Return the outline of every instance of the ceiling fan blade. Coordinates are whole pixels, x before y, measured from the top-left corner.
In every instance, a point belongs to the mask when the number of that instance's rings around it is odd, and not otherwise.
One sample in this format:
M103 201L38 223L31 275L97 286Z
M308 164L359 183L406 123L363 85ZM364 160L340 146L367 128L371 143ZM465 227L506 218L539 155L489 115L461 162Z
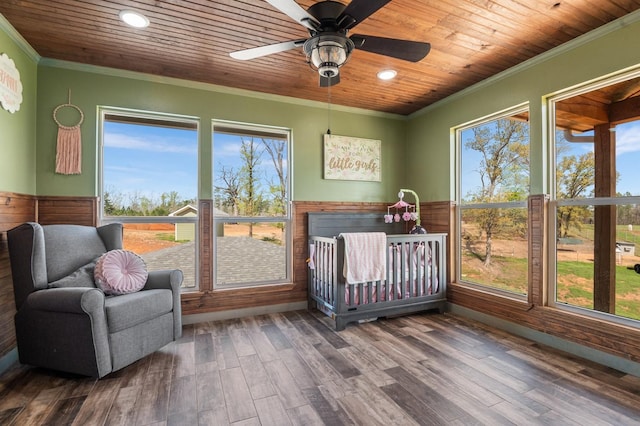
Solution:
M303 45L306 40L302 39L298 40L284 42L268 45L232 52L229 54L232 58L240 60L249 60L257 58L276 53L287 51Z
M423 59L429 52L431 47L430 43L395 39L380 37L365 35L354 35L349 38L354 42L356 49L387 56L412 62L417 62Z
M340 81L340 76L339 74L330 78L325 76L320 75L320 87L326 87L333 86L339 83Z
M337 23L341 29L349 29L354 27L391 1L392 0L352 0L350 4L345 9L337 19Z
M311 30L317 30L320 26L320 22L316 18L311 15L294 1L292 0L264 0L280 11L307 28Z

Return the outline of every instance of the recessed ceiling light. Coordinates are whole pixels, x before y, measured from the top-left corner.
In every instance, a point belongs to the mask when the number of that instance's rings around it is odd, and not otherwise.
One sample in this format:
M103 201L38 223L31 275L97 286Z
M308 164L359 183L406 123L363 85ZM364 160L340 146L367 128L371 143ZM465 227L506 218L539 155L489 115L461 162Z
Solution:
M396 77L397 73L395 70L387 69L389 70L385 70L378 72L377 77L382 80L390 80Z
M137 12L130 10L124 10L119 13L120 19L128 25L137 28L144 28L148 26L150 22L148 18L141 14Z

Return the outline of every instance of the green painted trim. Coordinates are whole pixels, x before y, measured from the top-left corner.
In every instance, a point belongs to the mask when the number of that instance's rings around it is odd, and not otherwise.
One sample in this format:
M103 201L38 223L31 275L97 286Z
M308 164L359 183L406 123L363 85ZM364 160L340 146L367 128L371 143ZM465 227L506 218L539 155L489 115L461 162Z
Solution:
M0 374L2 374L17 363L19 362L19 360L17 348L14 348L6 354L0 358Z
M0 30L4 31L11 40L13 41L36 63L40 61L41 57L31 46L19 33L4 16L0 12Z
M169 84L181 87L225 94L236 95L258 99L285 103L316 108L326 108L327 103L279 95L258 92L207 83L176 78L149 74L139 72L59 60L48 58L42 58L38 65L98 74L108 76L135 79L154 83ZM408 120L408 116L339 105L331 104L331 110L375 117L386 118L404 121Z
M640 377L640 363L635 362L601 351L582 345L545 333L541 332L486 314L457 305L448 303L447 311L464 317L469 318L502 330L534 341L574 355L606 366L628 374Z
M640 10L637 10L622 17L601 26L587 33L577 37L561 45L540 54L532 58L470 86L443 99L409 115L409 119L418 117L447 104L461 99L475 92L533 67L541 63L548 61L554 57L559 56L606 35L629 25L640 21Z

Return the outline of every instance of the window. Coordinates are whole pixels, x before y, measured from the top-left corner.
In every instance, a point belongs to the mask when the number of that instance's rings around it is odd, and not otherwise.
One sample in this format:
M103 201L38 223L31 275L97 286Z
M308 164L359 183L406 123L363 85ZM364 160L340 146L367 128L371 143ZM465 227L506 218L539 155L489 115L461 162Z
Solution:
M290 281L290 253L291 241L289 204L290 196L290 176L288 164L290 148L289 130L216 121L213 124L213 137L214 227L216 235L214 246L214 288L224 288L282 283Z
M101 207L103 223L120 222L124 225L124 248L140 254L147 264L149 270L173 268L182 269L184 276L183 288L194 290L197 286L196 257L197 249L198 123L195 119L150 113L107 109L103 108L100 113L101 151Z
M636 252L636 243L640 241L640 188L637 184L640 179L638 165L640 161L640 108L634 100L640 84L640 70L625 75L621 75L567 92L551 99L550 106L551 120L555 131L552 136L555 155L555 171L554 200L551 211L555 228L555 240L552 244L552 258L555 262L555 273L552 279L551 304L618 321L640 320L640 276L633 268L640 263L640 252Z
M458 257L457 281L518 295L526 295L528 286L527 199L529 193L529 138L528 111L524 106L470 124L456 129L456 144L459 154L458 177L458 234L457 249Z

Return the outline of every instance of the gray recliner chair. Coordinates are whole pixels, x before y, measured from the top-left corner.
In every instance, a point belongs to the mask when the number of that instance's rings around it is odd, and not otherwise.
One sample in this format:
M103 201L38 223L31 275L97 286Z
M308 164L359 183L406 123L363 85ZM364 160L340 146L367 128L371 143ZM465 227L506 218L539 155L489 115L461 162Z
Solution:
M123 229L121 224L110 224L99 227L75 225L40 225L29 221L7 232L16 308L15 325L20 363L89 376L101 377L120 369L155 351L181 336L182 330L180 296L180 288L183 278L181 270L149 271L148 279L142 291L116 296L108 296L93 283L93 266L96 259L107 251L122 248Z

